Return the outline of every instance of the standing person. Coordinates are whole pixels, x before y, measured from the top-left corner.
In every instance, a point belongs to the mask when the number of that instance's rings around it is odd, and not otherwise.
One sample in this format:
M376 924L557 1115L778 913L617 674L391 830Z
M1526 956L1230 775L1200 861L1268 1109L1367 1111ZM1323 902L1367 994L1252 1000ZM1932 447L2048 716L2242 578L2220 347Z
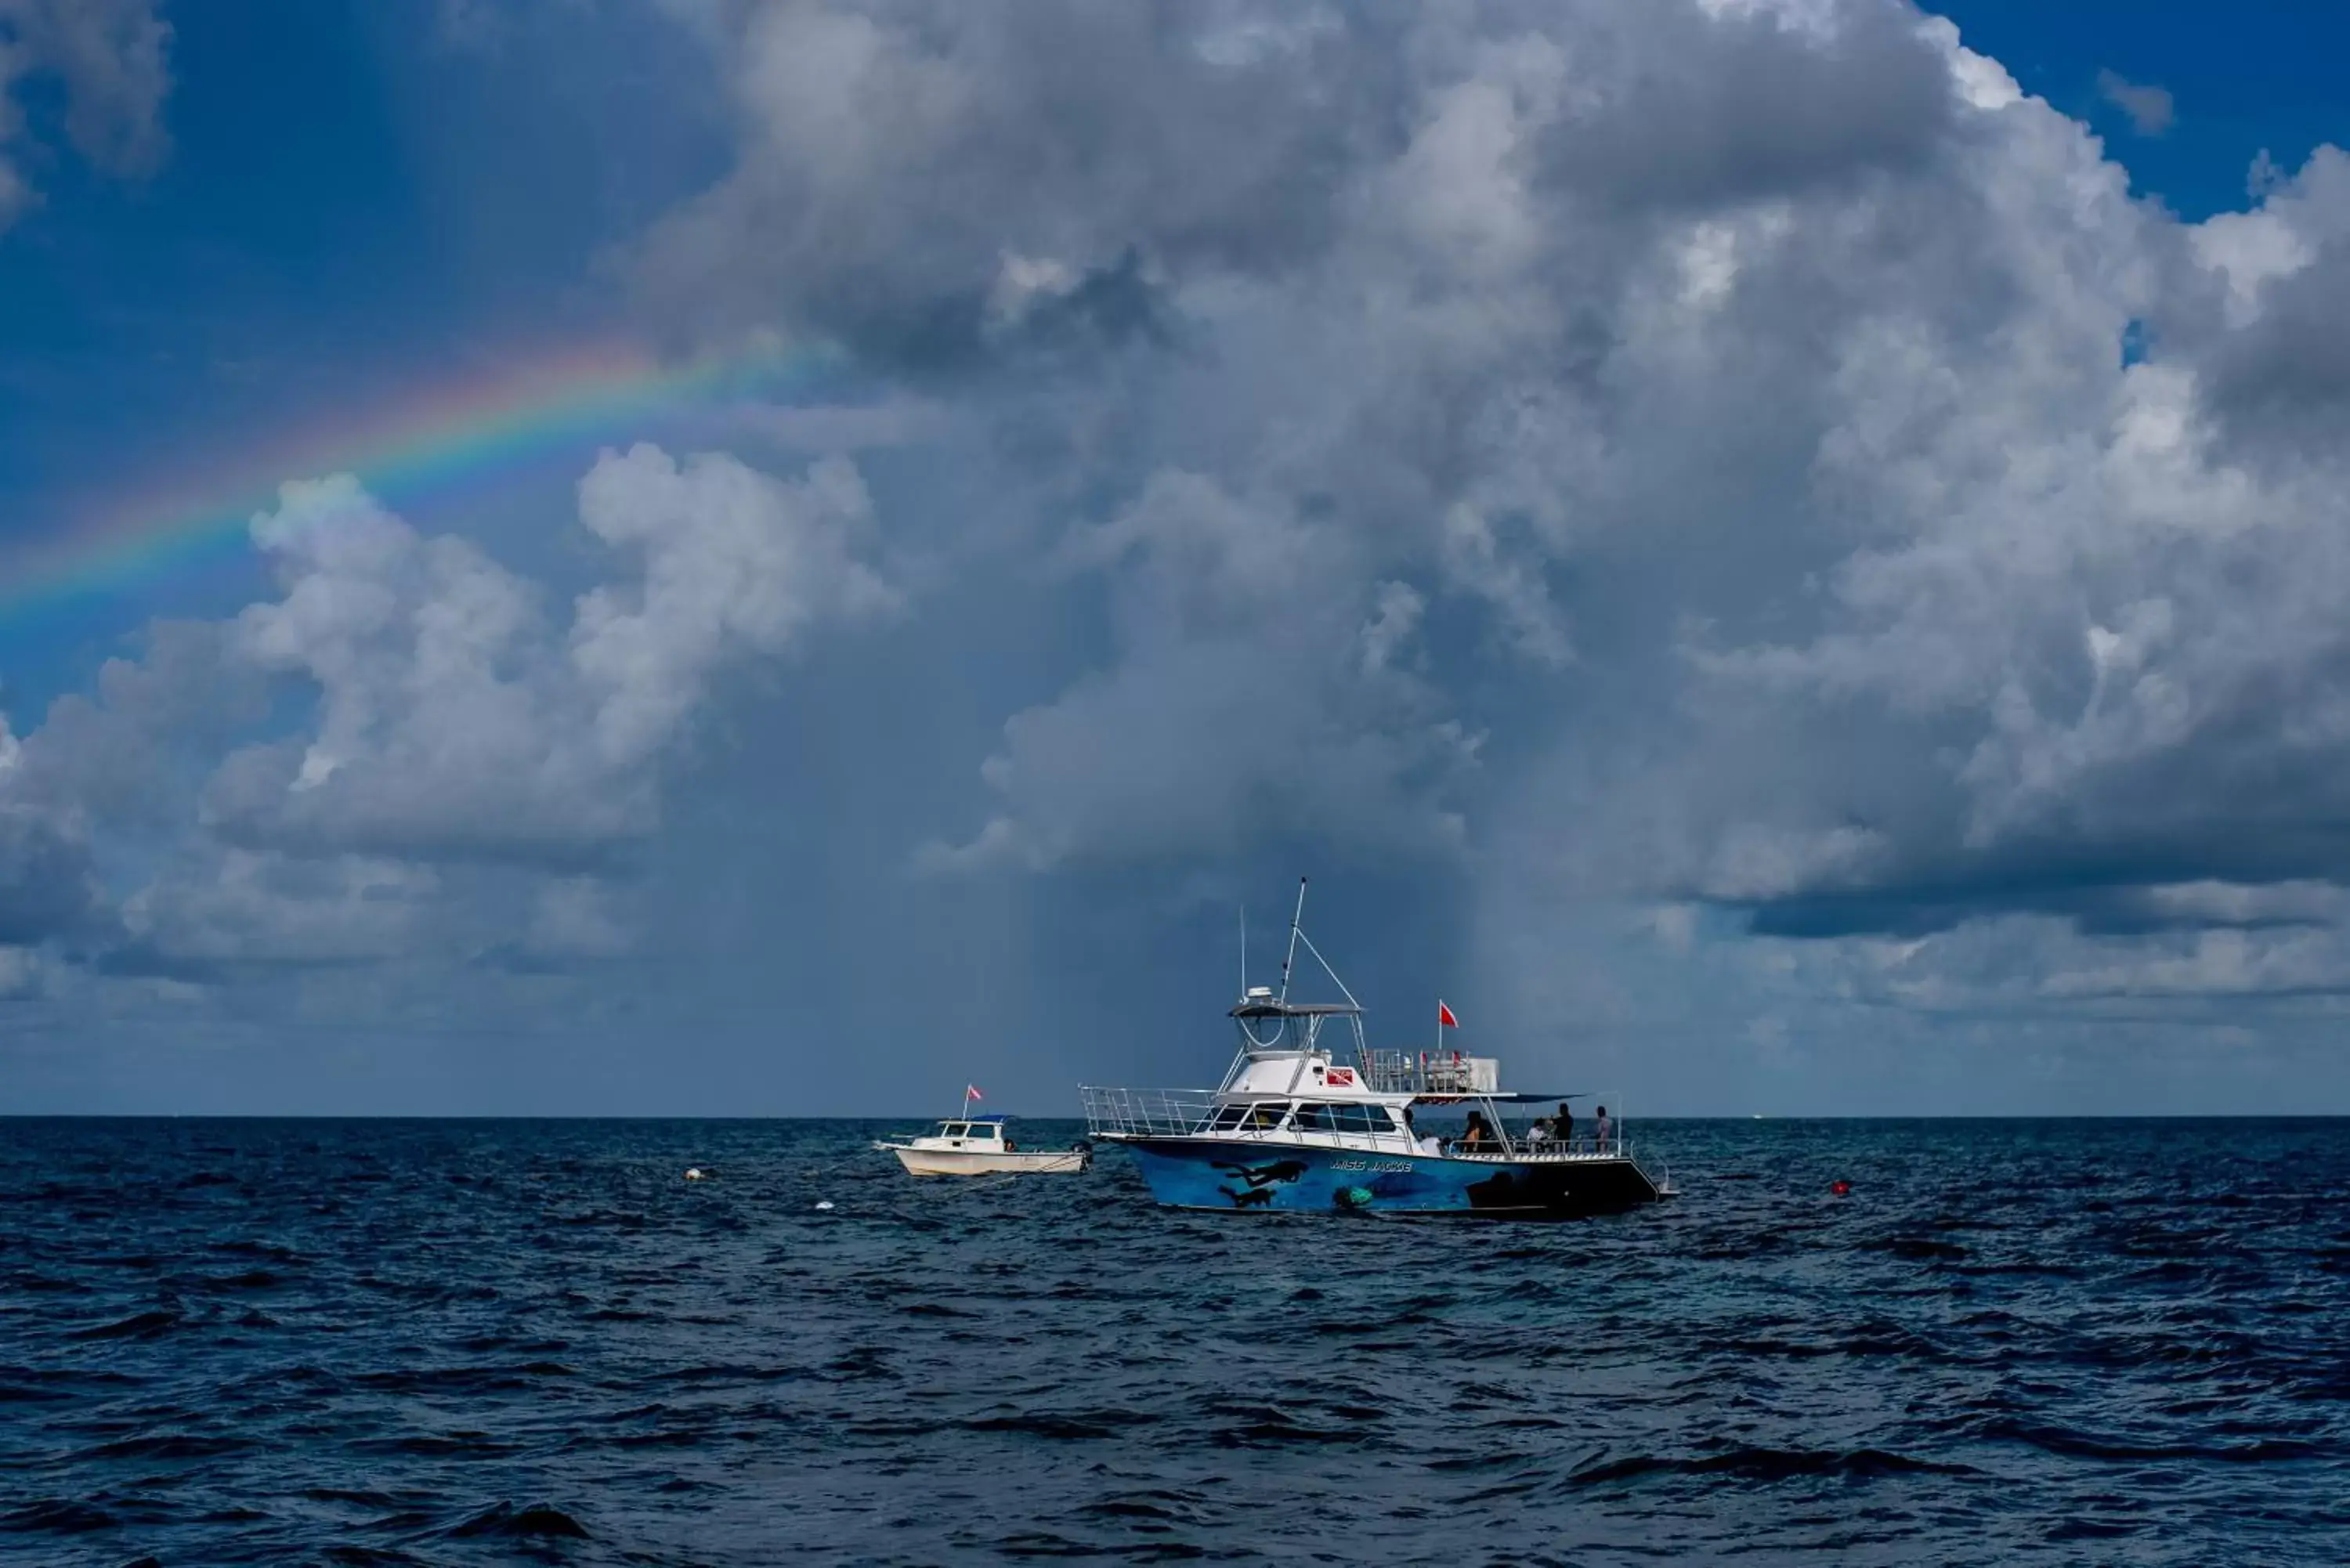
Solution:
M1605 1106L1601 1105L1596 1109L1596 1130L1597 1150L1603 1153L1607 1151L1611 1135L1611 1124Z
M1563 1100L1559 1105L1557 1116L1554 1124L1554 1134L1564 1147L1572 1153L1574 1134L1572 1112L1567 1103Z

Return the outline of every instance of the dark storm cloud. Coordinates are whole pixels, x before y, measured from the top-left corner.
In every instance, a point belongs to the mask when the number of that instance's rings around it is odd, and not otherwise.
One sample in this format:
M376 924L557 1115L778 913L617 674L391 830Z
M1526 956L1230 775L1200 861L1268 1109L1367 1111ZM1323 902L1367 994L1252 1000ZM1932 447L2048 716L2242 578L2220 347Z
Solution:
M1865 3L1847 7L1835 28L1806 31L1764 6L1709 16L1693 5L1586 6L1577 19L1588 28L1564 28L1601 88L1592 109L1567 114L1542 139L1544 172L1573 191L1620 207L1659 206L1706 212L1750 200L1796 196L1818 183L1908 172L1947 152L1957 101L1946 57L1917 26L1917 15L1904 5Z
M1014 315L1022 302L1001 292L1009 260L1047 257L1093 289L1077 314L1097 326L1139 326L1130 254L1178 268L1197 265L1259 271L1295 264L1326 244L1363 143L1393 140L1396 57L1378 44L1389 26L1366 16L1345 26L1315 12L1254 9L1259 26L1202 40L1212 9L1168 3L1109 7L1050 0L1020 6L749 6L721 45L743 123L739 165L723 182L660 224L637 265L642 286L678 314L719 324L776 320L837 337L899 364L959 363L980 352L990 307Z
M740 14L728 62L746 127L741 166L653 237L641 273L660 292L733 300L764 322L870 343L895 323L894 358L975 367L1123 275L1137 305L1084 321L1080 341L1177 341L1185 351L1140 375L1106 369L1039 400L1001 378L989 412L1003 429L1075 416L1090 438L1031 452L1054 493L1102 497L1074 560L1104 590L1116 662L1012 719L983 775L997 809L942 865L1224 853L1267 820L1451 823L1472 798L1555 815L1524 830L1598 842L1565 852L1619 894L1712 900L1765 934L1918 933L2007 914L2058 917L2092 934L2230 922L2161 888L2334 876L2334 749L2317 741L2334 651L2309 585L2340 580L2318 495L2251 490L2210 446L2199 415L2272 337L2304 354L2255 378L2296 408L2324 388L2321 293L2327 272L2249 281L2258 319L2218 325L2232 279L2128 190L2091 139L1904 5L1458 5L1388 20L1248 6L1077 16L1053 9L756 6ZM1261 704L1255 669L1293 674L1305 713L1275 762L1217 752ZM1546 797L1491 768L1589 745L1642 759ZM2178 321L2179 354L2125 368L2123 336L2142 319ZM850 84L905 111L875 124L826 109Z

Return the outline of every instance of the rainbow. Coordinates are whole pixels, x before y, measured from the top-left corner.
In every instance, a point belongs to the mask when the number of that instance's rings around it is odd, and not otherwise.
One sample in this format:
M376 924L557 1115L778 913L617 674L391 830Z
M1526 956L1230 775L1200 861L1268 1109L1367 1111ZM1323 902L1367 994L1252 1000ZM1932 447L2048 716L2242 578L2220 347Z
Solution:
M633 436L649 420L747 396L787 396L840 363L839 353L827 347L783 348L771 342L681 362L665 362L636 344L604 342L504 360L468 379L353 417L347 412L289 433L261 452L240 453L234 471L176 476L169 487L122 498L48 536L0 555L0 621L95 597L120 595L247 550L251 518L276 505L276 486L285 480L349 472L394 509L416 505L535 459Z

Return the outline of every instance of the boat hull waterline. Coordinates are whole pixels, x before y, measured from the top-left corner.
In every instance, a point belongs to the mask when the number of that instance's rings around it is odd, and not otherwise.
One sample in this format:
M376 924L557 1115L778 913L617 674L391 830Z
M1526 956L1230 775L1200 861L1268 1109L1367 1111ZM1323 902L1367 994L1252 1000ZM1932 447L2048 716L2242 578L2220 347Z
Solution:
M1657 1201L1662 1193L1638 1164L1626 1157L1515 1159L1374 1151L1282 1143L1147 1137L1118 1139L1128 1148L1156 1202L1171 1207L1214 1211L1367 1212L1577 1217L1623 1211Z

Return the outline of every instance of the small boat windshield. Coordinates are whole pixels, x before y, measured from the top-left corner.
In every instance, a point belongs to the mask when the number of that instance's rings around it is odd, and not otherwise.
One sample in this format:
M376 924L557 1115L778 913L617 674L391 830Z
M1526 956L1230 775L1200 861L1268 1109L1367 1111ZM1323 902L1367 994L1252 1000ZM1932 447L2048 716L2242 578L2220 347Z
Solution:
M993 1140L1000 1137L998 1124L982 1123L944 1122L941 1124L937 1137L948 1138L971 1138Z

